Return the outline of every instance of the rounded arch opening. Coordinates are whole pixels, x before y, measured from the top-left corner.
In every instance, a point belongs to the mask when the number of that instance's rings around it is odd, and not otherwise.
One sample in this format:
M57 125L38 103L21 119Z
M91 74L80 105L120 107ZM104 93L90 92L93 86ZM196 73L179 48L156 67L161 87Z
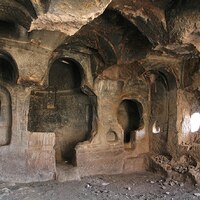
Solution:
M143 110L142 104L135 100L132 100L126 99L122 101L119 106L117 116L119 124L121 125L124 131L124 143L128 143L132 140L135 140L134 136L135 136L134 132L143 126L143 120L142 116Z
M13 84L17 82L18 76L19 76L17 67L16 63L11 56L7 53L3 51L0 51L0 80L4 82Z
M167 146L170 141L174 136L176 124L177 110L176 111L177 99L176 101L177 95L177 87L176 78L173 72L169 68L169 66L160 65L156 66L155 65L153 70L148 71L150 74L149 78L150 84L150 98L151 106L150 110L151 116L149 120L150 126L151 135L150 140L150 147L152 152L159 154L168 154Z
M80 64L76 61L72 59L68 58L60 58L56 60L55 60L51 66L49 71L48 82L48 86L56 90L71 90L76 89L81 87L81 85L83 74L82 68Z

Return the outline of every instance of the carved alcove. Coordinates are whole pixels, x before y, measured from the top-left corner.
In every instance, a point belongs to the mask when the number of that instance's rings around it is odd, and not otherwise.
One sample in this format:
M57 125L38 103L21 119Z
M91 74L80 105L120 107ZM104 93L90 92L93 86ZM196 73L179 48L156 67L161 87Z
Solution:
M11 99L9 91L4 87L5 86L0 85L0 146L7 145L10 143L11 139L11 135L12 119Z
M119 124L121 125L124 132L124 144L126 149L129 148L135 149L136 131L139 130L144 125L143 118L143 109L141 103L137 102L139 101L126 99L122 101L118 109L118 111L117 116Z
M168 154L167 145L168 145L168 141L171 141L173 137L175 137L174 133L176 132L176 116L177 118L176 109L176 91L177 93L176 85L176 81L174 75L170 72L167 71L163 68L159 68L159 69L151 71L150 77L150 93L151 105L150 132L152 133L151 138L151 150L155 153Z
M15 61L12 58L7 52L1 51L0 52L0 146L7 145L11 142L11 138L12 118L12 109L11 96L9 91L6 86L11 86L16 83L18 76L18 72Z
M65 161L70 163L74 162L75 156L75 152L74 147L80 142L87 140L91 131L92 121L92 107L90 98L86 94L82 92L81 85L85 75L82 66L78 62L71 58L59 58L53 61L49 69L48 76L48 85L45 90L37 91L32 91L31 96L29 114L29 120L28 127L29 131L34 132L55 132L56 136L56 144L55 148L56 152L56 158L57 162L61 162Z

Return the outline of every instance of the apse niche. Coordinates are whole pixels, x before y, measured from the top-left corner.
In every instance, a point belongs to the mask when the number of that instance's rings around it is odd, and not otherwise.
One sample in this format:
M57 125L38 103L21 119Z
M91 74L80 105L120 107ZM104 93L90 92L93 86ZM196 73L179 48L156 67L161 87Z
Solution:
M34 132L55 132L56 136L56 158L58 162L66 161L71 163L75 157L75 151L74 149L77 144L88 139L92 124L92 105L89 97L81 91L81 85L84 74L81 65L72 59L60 58L55 61L50 67L48 75L48 86L45 90L39 91L32 91L31 96L29 114L29 120L28 127L29 131Z
M122 101L118 109L118 121L124 131L124 142L125 148L135 148L136 132L136 130L140 130L143 125L142 113L143 111L142 106L138 101L134 100L127 100L127 99Z
M12 85L16 83L17 77L17 72L15 63L10 56L4 53L5 52L0 52L0 146L7 145L10 143L11 139L12 118L11 98L9 90L7 88L8 85Z

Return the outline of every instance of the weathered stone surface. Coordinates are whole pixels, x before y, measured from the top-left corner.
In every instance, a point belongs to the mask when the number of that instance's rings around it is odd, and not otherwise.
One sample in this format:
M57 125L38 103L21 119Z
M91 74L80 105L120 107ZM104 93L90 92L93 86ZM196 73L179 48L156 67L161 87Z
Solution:
M56 178L55 157L55 150L53 149L55 142L55 135L52 133L47 134L41 133L32 133L27 140L29 143L26 149L22 145L21 149L15 144L12 143L9 148L5 146L1 148L1 171L0 169L1 176L1 180L4 181L23 182L44 181L51 180Z
M16 3L18 2L11 0L13 1L5 0L0 2L0 19L4 21L5 20L12 21L19 24L19 25L23 26L27 29L29 29L32 19L33 19L31 15L26 9L26 7L25 7L19 3Z
M162 155L157 155L159 156L153 156L152 159L154 163L155 166L154 167L158 169L158 167L159 167L167 173L168 178L174 180L174 181L178 180L179 182L182 181L186 181L187 178L190 178L198 184L200 184L200 177L199 166L199 162L197 163L191 156L187 156L185 155L181 156L179 160L168 159L167 157Z
M176 1L164 0L129 0L125 1L119 0L92 0L54 0L50 1L36 0L6 0L0 2L0 83L1 87L0 96L0 174L1 180L22 182L41 181L56 179L62 181L78 179L82 176L100 174L130 173L137 171L143 171L152 164L147 159L153 155L154 169L159 168L171 177L176 176L184 179L185 174L191 176L199 183L199 171L200 153L199 120L195 121L196 130L192 131L191 118L194 113L200 113L200 81L199 6L198 0L180 0ZM185 155L194 160L192 165ZM165 155L160 157L156 155Z
M32 132L34 133L30 133L28 143L27 158L26 163L27 161L27 167L29 171L35 171L38 175L43 171L48 171L49 173L49 177L46 179L50 179L54 177L55 177L55 152L54 148L55 142L55 133L50 133Z
M198 50L199 46L199 34L200 27L199 20L200 16L199 11L199 2L196 0L192 1L187 1L184 3L183 1L175 2L174 3L171 8L167 13L167 21L169 30L170 38L173 42L178 40L184 43L190 43L194 45Z
M124 161L123 172L124 173L128 173L139 172L146 171L147 167L147 163L145 162L145 158L141 156L142 157L138 157L132 158L134 157L128 158Z
M122 173L123 171L123 163L124 163L123 159L124 151L123 147L115 147L109 146L102 148L100 147L94 148L78 146L76 149L77 157L77 168L78 166L80 176L86 176L98 174L115 174Z
M75 1L69 0L70 1L59 0L57 1L51 1L48 12L44 14L39 15L37 19L33 20L29 31L35 30L39 30L44 29L54 31L60 31L70 36L76 33L81 27L89 22L101 14L102 14L105 9L110 2L112 0L107 0L101 1L97 0L89 1L90 0L78 1L80 0Z
M158 7L158 4L148 0L137 0L135 1L129 0L125 3L121 0L116 0L118 1L114 1L110 4L110 8L114 9L118 11L124 16L132 22L152 43L157 44L163 44L168 42L167 27L165 15L165 10Z

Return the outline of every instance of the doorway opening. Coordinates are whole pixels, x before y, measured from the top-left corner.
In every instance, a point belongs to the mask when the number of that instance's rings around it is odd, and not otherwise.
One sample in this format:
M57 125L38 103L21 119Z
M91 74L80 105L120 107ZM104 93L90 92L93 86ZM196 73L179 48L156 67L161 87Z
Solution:
M1 52L0 50L0 146L6 145L10 144L11 140L12 119L12 109L11 96L9 91L7 88L7 84L13 84L17 82L18 74L18 72L17 67L15 62L10 55L2 50Z
M118 121L119 123L122 127L124 131L124 144L129 144L135 142L135 131L139 129L143 124L142 113L143 111L141 103L135 100L129 100L127 99L122 101L118 109Z

